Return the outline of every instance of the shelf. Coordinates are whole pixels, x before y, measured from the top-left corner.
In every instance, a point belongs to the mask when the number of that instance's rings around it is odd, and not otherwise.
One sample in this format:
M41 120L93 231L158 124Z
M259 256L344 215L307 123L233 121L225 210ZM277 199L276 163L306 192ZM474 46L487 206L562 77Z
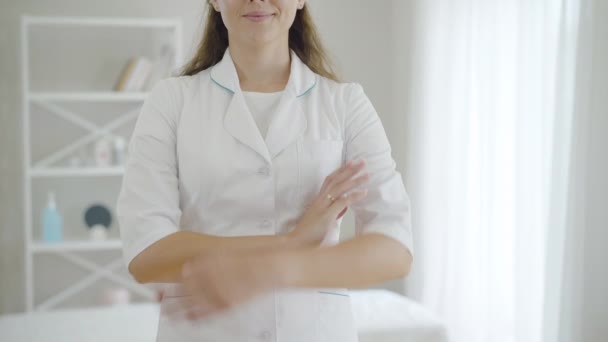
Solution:
M124 173L124 167L110 167L108 168L36 168L30 169L29 173L31 177L41 178L48 177L71 177L76 176L87 177L122 176Z
M117 197L116 189L106 189L106 182L120 181L125 172L124 165L98 167L85 156L81 156L78 149L105 135L129 137L124 133L138 116L140 107L150 95L151 87L137 92L115 91L112 85L116 80L119 70L111 74L98 75L81 70L98 70L87 68L90 64L108 69L108 61L118 62L132 56L154 56L165 43L173 48L171 66L175 69L183 65L182 23L180 17L149 18L141 17L122 17L64 16L52 17L21 15L20 37L22 113L23 162L23 214L25 246L24 251L25 284L24 289L26 311L58 309L69 300L74 300L83 295L83 290L91 288L101 280L106 280L154 299L154 292L134 283L132 277L124 274L124 261L121 256L122 242L115 235L107 240L99 241L90 240L84 226L80 231L83 235L55 243L45 242L36 234L39 222L34 218L43 199L37 197L53 186L62 188L61 196L69 197L73 192L79 193L78 185L93 179L87 177L117 177L112 179L95 178L91 190L82 196L95 198L99 195ZM53 293L38 294L38 283L43 284L48 274L40 274L35 264L44 260L48 256L66 259L63 267L76 267L86 272L80 279ZM59 124L70 123L72 127L84 130L86 135L62 137L63 131L56 131L60 139L35 134L55 120ZM60 50L48 59L44 52L54 45L70 47L65 51ZM112 260L90 260L88 253L112 254ZM74 61L84 64L73 66L74 72L68 75L60 71L71 65ZM33 111L47 114L41 121ZM93 46L78 42L100 42ZM98 107L96 111L87 111L90 106ZM138 44L128 43L139 37ZM104 52L99 54L90 48ZM43 301L35 299L46 297Z
M117 92L110 91L106 92L31 92L28 98L33 101L44 102L50 101L71 102L129 102L144 101L147 97L149 93L147 92Z
M37 241L32 243L30 247L33 252L41 253L60 252L97 251L105 251L120 250L122 246L121 240L111 239L110 240L100 241L90 241L82 240L66 241L54 243L50 243Z
M174 29L180 25L178 19L174 20L162 18L157 19L153 18L130 18L124 17L120 18L95 17L48 17L24 16L24 23L30 25L61 25L84 26L120 27L145 28L153 28Z

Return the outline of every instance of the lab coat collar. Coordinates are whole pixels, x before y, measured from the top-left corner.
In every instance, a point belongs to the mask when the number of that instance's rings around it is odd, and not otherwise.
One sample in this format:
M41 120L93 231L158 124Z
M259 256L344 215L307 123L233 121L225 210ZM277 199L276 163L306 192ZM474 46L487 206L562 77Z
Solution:
M249 110L241 90L237 72L228 49L227 49L223 59L211 69L210 74L212 80L216 85L233 94L224 118L224 127L233 137L254 150L268 162L272 164L272 159L298 139L307 127L307 119L301 107L300 99L310 92L317 85L317 75L313 72L291 50L291 66L290 77L269 125L266 140L262 137L256 124Z
M290 50L291 62L291 68L290 77L286 86L285 90L292 92L294 96L299 97L303 96L315 86L317 82L317 76L297 55L293 50ZM226 49L224 56L220 62L211 68L210 75L213 82L225 90L233 94L240 90L240 84L236 68L232 59L229 49Z

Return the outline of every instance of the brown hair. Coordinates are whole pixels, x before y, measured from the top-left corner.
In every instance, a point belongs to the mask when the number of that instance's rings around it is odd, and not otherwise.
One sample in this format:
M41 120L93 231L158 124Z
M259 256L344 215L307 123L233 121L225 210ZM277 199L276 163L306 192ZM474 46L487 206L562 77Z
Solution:
M289 46L303 62L314 72L322 76L335 81L339 81L327 54L324 48L311 16L306 5L303 8L297 11L294 21L289 31ZM179 74L191 76L220 62L228 46L228 32L221 17L221 13L215 11L210 3L208 3L207 12L207 19L202 39L195 55L183 68Z

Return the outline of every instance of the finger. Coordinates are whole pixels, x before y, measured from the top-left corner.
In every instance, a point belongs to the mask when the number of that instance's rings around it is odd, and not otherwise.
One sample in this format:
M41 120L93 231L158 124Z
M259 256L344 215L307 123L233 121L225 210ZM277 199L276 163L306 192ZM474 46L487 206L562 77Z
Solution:
M213 273L207 275L205 272L200 272L196 275L189 273L193 269L204 270L205 268L216 267L220 267L211 261L206 263L200 263L195 266L185 267L184 271L185 275L183 279L184 285L193 296L194 301L203 309L205 313L223 310L231 305L231 298L227 298L225 294L229 294L232 292L228 289L224 288L219 284L225 283L218 279L219 273L211 272Z
M186 319L190 321L196 321L200 320L205 316L205 312L198 306L194 305L187 313L186 315Z
M212 296L213 290L209 287L213 282L209 281L206 276L205 269L205 263L194 261L192 261L185 264L182 269L182 285L186 293L190 294L188 303L181 308L185 310L188 319L194 319L200 316L204 313L213 309Z
M190 320L191 321L197 321L207 317L214 313L216 311L214 308L207 306L209 307L203 307L195 303L195 304L191 306L186 314L186 319Z
M350 160L327 176L326 176L322 185L319 193L323 193L327 186L327 185L331 179L341 172L351 167L354 161Z
M355 174L361 170L366 164L364 160L351 160L342 167L337 170L333 173L326 177L320 191L321 194L326 194L327 192L326 190L333 184L339 183L346 179L351 178Z
M200 307L202 309L202 313L207 315L208 314L219 312L229 307L230 305L229 301L224 299L217 291L208 291L208 293L202 294L195 297L197 303Z
M212 310L216 306L214 298L213 290L208 286L207 282L202 279L194 279L193 278L184 280L184 286L188 291L191 295L189 299L190 301L186 308L188 312L196 308L198 310Z
M345 167L338 169L337 172L333 173L326 178L321 189L320 193L326 193L328 188L335 184L343 181L346 179L350 178L362 169L365 165L365 161L361 160L352 160L346 163Z
M327 178L335 175L349 168L350 167L352 167L355 162L355 160L349 160L341 166L333 171L331 174L326 177Z
M336 219L340 219L347 211L348 207L345 207L338 215Z
M368 182L370 177L369 173L366 173L356 178L347 179L329 188L328 193L337 198L341 197L347 192L351 190Z
M367 194L367 189L363 190L354 192L336 199L328 209L328 213L333 217L337 215L344 208L364 198Z
M194 305L193 299L189 296L185 297L173 297L169 300L165 301L162 306L162 315L169 317L170 320L182 320L186 318L187 313Z
M171 321L178 321L198 319L202 317L208 313L213 311L213 308L203 297L199 296L187 295L189 296L174 297L170 297L172 300L165 301L162 314L168 316Z
M351 167L354 161L353 160L349 160L341 166L333 171L333 172L326 176L321 187L322 190L323 188L327 182L327 180L333 177L343 171Z

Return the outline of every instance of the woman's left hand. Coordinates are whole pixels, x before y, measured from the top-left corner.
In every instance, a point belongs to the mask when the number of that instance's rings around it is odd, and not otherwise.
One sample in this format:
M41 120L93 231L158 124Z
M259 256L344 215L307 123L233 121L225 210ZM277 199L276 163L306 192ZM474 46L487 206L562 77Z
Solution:
M207 255L203 255L196 258L184 265L182 275L182 285L188 296L182 297L177 307L167 309L170 316L178 312L185 312L188 319L197 320L223 311L245 302L274 288L278 282L276 269L273 262L273 255L268 253L238 253Z

